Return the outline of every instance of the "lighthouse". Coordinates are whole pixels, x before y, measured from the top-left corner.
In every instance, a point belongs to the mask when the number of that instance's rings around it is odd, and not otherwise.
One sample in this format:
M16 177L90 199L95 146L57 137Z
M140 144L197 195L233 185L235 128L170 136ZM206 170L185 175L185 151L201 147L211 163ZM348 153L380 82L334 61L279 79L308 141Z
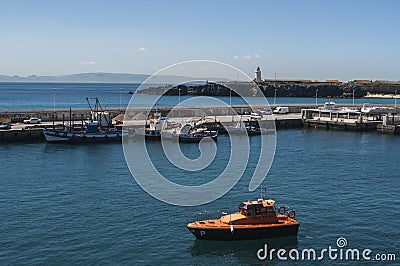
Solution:
M261 80L261 72L260 67L257 67L256 71L255 72L255 81L257 82L261 82L262 78Z

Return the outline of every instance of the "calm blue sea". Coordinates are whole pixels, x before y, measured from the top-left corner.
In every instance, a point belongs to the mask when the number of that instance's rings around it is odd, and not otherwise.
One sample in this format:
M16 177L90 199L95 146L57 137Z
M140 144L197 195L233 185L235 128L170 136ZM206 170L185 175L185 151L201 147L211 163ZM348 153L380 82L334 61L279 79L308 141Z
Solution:
M199 214L206 210L216 216L219 210L235 210L237 205L242 201L259 197L259 192L247 192L250 175L255 166L252 161L248 167L246 174L230 192L214 202L198 207L185 207L171 206L157 200L145 193L133 179L125 163L121 144L91 145L64 145L40 143L32 144L4 144L0 146L0 265L33 264L68 265L74 264L87 265L102 264L135 265L310 265L310 262L259 261L255 253L267 243L271 248L301 249L310 248L321 249L336 246L337 237L346 237L349 248L372 249L373 253L395 253L399 261L400 233L397 220L400 213L400 176L398 164L400 156L400 141L396 136L367 133L339 132L319 130L284 130L277 133L277 149L274 163L263 185L267 187L267 194L276 200L278 205L285 204L295 209L301 225L297 239L263 240L228 243L196 241L185 226L188 221L199 218ZM172 179L187 184L197 184L205 181L226 165L229 148L228 138L222 135L218 141L217 160L205 172L189 174L164 165L160 144L156 142L148 144L149 149L165 174ZM199 154L198 145L185 145L185 154L193 158ZM251 137L251 147L258 147L260 142L259 136ZM355 263L326 261L328 265L339 264L346 265ZM382 263L370 263L370 265L382 265Z
M0 110L9 109L41 109L54 107L54 94L56 99L55 103L57 108L70 108L87 107L86 97L98 97L104 107L117 107L121 104L123 107L127 106L132 95L127 93L136 90L140 84L115 84L93 83L0 83ZM276 104L315 104L315 98L276 98ZM355 99L355 103L360 104L366 103L375 104L383 103L390 104L394 104L394 99ZM168 105L173 106L179 103L179 96L164 96L158 102L159 106ZM244 101L239 97L232 97L232 104L244 104ZM352 99L333 99L337 103L352 103ZM150 101L151 96L147 95L140 95L142 103ZM229 104L229 97L215 97L225 102ZM319 97L318 101L320 104L329 99ZM192 97L189 96L182 96L181 102ZM274 98L267 98L270 104L274 103ZM254 102L257 103L257 98Z

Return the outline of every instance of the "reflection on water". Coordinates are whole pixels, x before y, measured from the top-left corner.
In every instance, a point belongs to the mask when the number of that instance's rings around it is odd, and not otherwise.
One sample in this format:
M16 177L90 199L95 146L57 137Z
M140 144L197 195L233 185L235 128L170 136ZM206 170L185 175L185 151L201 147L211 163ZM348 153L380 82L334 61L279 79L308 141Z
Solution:
M238 261L244 264L257 261L257 251L262 248L263 248L266 243L268 246L268 250L275 249L279 249L283 248L287 250L294 248L297 248L297 237L281 237L283 238L265 239L252 240L234 241L220 241L194 240L193 245L189 249L190 254L194 257L205 257L210 258L217 257L217 258L229 256L230 257L236 257Z

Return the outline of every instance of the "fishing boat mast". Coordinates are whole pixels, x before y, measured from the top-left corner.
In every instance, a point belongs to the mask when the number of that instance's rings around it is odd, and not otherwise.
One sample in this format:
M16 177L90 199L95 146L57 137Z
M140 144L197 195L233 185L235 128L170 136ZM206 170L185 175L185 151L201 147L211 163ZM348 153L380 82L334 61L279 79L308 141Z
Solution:
M99 123L99 126L101 129L102 125L101 120L104 116L104 118L108 126L110 126L111 125L109 117L106 116L103 108L100 103L100 102L97 97L93 98L86 97L86 100L89 106L91 114L91 115L90 119L92 123L95 118ZM90 100L95 100L95 105L92 107ZM99 113L100 115L100 120L99 117Z

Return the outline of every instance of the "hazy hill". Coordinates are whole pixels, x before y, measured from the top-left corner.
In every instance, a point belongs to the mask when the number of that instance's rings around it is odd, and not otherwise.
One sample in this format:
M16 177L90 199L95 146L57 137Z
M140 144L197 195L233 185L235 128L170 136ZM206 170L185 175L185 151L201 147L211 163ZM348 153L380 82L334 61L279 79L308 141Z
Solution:
M0 75L0 82L60 82L83 83L88 83L92 82L97 83L140 83L150 76L149 75L143 74L112 73L111 73L80 73L82 74L77 74L54 76L41 76L33 75L24 77L18 76L14 76Z
M15 76L0 75L0 82L33 82L76 83L141 83L151 75L144 74L139 74L117 73L82 73L78 74L74 74L55 76L42 76L32 75L24 77L19 76L15 75ZM178 76L159 76L151 80L153 83L157 83L164 84L164 83L173 84L178 82L182 80L182 77ZM185 77L185 79L189 79L196 80L196 78ZM214 78L206 78L212 80Z

